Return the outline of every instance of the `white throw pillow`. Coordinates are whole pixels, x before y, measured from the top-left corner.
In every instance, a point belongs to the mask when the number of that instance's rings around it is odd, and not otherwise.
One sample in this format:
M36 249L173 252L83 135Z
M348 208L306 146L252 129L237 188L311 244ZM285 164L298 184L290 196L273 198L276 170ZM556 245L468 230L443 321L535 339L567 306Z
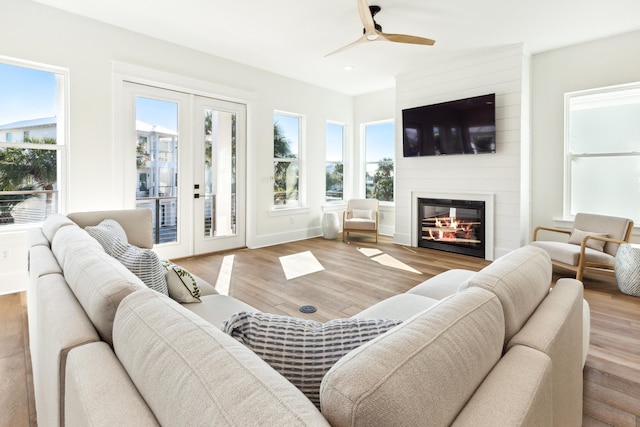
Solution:
M176 301L182 303L188 303L201 302L201 292L196 279L192 274L185 269L175 264L168 260L161 260L162 265L166 271L166 278L169 296Z
M353 209L352 212L352 218L371 219L372 219L372 210L370 209Z
M569 239L568 243L579 245L581 245L583 238L588 235L593 235L605 237L609 237L609 234L605 233L598 233L585 231L577 229L574 229ZM602 252L606 243L607 242L599 240L593 239L588 239L586 243L586 247Z

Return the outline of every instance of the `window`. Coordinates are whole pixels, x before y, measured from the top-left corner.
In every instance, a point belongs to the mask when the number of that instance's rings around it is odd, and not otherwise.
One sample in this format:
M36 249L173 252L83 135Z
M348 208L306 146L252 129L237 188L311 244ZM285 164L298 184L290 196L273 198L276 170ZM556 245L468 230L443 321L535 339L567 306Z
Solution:
M343 160L344 152L344 124L328 122L326 126L326 202L343 200L344 176L344 164Z
M394 126L393 121L381 121L383 122L368 123L364 125L365 163L365 184L366 198L375 198L381 201L388 202L394 202L394 154L395 150L394 135Z
M565 216L572 216L579 212L585 212L627 217L639 221L640 207L640 132L640 82L634 84L570 93L565 96L566 129L565 136L566 176L565 195Z
M16 63L0 62L0 92L4 98L0 106L0 137L5 136L0 141L0 227L10 224L25 224L42 221L50 214L60 211L60 180L64 147L63 142L64 137L58 125L60 118L58 113L64 111L64 95L65 74L44 67L39 69L22 66Z
M301 205L300 194L300 163L301 123L302 117L285 113L274 113L274 120L274 205L277 207L297 207Z

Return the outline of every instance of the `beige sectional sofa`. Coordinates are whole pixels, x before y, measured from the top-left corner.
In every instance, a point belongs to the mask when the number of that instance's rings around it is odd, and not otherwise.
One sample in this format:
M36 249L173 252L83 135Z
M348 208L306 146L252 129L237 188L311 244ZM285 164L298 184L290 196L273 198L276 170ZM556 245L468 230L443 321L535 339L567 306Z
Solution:
M427 426L462 425L485 426L580 426L582 417L582 368L584 360L585 309L582 284L574 279L560 279L551 290L551 262L544 251L527 245L499 259L478 273L454 269L421 283L408 292L382 301L359 314L356 318L399 319L402 323L342 356L323 377L320 389L321 411L302 392L247 347L221 330L222 322L236 312L256 310L234 298L209 292L200 303L181 304L151 289L105 251L81 226L94 225L106 217L117 220L125 229L129 242L141 247L151 247L149 211L112 211L50 216L41 229L31 230L29 318L38 425L59 425L178 425L289 426L298 425Z

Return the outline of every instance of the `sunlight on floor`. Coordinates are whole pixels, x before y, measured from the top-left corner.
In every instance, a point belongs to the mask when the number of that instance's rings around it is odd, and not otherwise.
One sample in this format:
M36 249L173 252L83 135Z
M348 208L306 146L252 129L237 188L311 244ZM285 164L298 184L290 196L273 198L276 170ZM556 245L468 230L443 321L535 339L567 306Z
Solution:
M289 280L323 270L325 269L310 251L306 251L299 253L280 257L280 261L287 280Z
M393 257L377 249L369 248L363 248L359 247L357 250L374 261L382 265L389 267L411 272L418 274L423 274Z
M235 255L229 255L224 257L221 265L215 287L218 293L222 295L228 295L233 267Z

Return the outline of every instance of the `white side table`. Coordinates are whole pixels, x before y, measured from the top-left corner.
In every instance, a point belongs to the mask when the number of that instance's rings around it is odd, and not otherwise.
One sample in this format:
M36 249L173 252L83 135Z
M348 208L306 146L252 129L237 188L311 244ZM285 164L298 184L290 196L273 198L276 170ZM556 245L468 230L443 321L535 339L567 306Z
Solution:
M338 216L336 212L324 212L322 220L322 227L323 237L326 239L336 239L338 235L339 229L339 225Z
M615 258L615 273L619 290L626 294L634 296L640 296L640 245L636 244L625 243L620 245Z

